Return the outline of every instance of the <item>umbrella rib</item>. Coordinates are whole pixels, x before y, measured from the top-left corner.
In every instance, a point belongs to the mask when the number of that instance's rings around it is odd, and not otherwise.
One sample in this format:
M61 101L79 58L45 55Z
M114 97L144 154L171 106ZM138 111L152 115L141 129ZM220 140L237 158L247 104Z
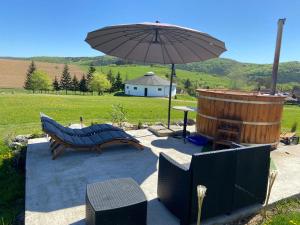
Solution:
M172 62L171 57L169 53L168 50L165 45L163 45L164 49L165 49L168 56L170 60L170 62L171 60Z
M149 44L143 61L145 63L149 50L152 43L153 42L149 42Z
M102 45L118 39L124 37L124 35L120 35L122 36L117 36L119 37L112 38L108 40L98 44L94 46L91 47L94 48L95 48ZM129 40L131 40L139 36L140 35L137 35L135 34L144 33L141 31L134 33L136 36L129 38ZM100 37L100 36L101 35L97 36Z
M183 64L185 63L185 62L182 57L179 53L177 49L174 47L172 43L166 35L165 34L165 38L169 41L170 44L174 49L180 58Z
M161 45L163 46L166 52L166 53L168 56L170 60L171 62L172 60L172 59L169 53L167 48L166 48L165 44ZM166 63L165 62L165 64L166 64Z
M200 46L199 47L204 49L208 52L214 55L219 55L225 51L226 50L222 48L222 50L225 50L219 54L217 53L215 53L207 48L201 45L200 45L194 41L193 40L189 40L196 45Z
M141 39L140 40L126 55L125 58L127 58L136 48L144 39L145 41L145 37L146 38L150 35L151 35L152 32L148 32L148 35L146 32L146 36Z
M219 55L213 52L207 48L197 43L191 39L186 39L189 41L193 43L201 48L205 49L205 50L213 55ZM173 35L172 37L175 39L176 39ZM223 47L222 50L225 50ZM178 42L183 43L181 41ZM207 42L206 40L205 42ZM215 44L214 46L216 46Z
M158 36L159 39L161 44L160 45L163 59L164 65L165 63L165 58L163 48L164 45L160 36L160 33Z
M135 31L133 34L137 33L141 33L149 29L143 29L136 31L133 29L131 30L122 30L114 32L110 32L110 33L103 34L88 38L84 39L87 41L92 40L96 38L105 36L119 33L127 33L131 34L128 32ZM99 29L101 30L93 31L94 32L100 32L105 30ZM89 34L92 33L91 31Z
M200 35L198 34L208 37L206 38L211 38L219 42L220 42L224 43L222 41L206 33L194 30L182 30L185 28L177 28L173 29L174 28L170 29L167 30L170 30L172 32L176 32L182 34L190 32L195 34L198 35ZM180 29L184 32L179 32L179 30Z
M118 48L129 40L132 40L132 38L129 39L122 42L118 45L112 49L108 51L107 55L108 54L110 54L110 53ZM147 36L150 34L145 35Z
M187 46L182 42L175 37L173 37L176 41L177 39L179 43L194 54L195 56L199 57L201 61L203 60L202 56L198 55L199 54L195 52L197 51L195 51L191 48Z
M214 47L215 46L223 50L227 50L225 48L218 45L214 43ZM200 39L203 41L208 43L212 43L208 41L203 39L203 38ZM184 38L187 40L191 40L192 39L188 39L185 37L181 36L179 37ZM220 41L212 37L208 37L213 39L215 39L213 40ZM172 34L172 32L175 36L176 34L175 33L171 31L170 33ZM192 38L196 38L194 37L192 36ZM174 37L173 34L172 37Z

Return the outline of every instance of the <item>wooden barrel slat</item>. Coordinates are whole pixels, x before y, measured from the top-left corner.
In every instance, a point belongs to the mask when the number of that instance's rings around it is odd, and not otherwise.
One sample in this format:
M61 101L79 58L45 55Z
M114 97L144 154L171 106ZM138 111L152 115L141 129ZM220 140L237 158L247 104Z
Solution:
M278 96L261 95L256 93L225 90L203 89L198 89L198 114L196 118L197 122L196 127L198 133L213 138L215 134L216 126L218 119L226 119L242 121L243 122L241 134L241 143L258 144L268 143L273 144L279 142L280 126L283 108L284 97Z

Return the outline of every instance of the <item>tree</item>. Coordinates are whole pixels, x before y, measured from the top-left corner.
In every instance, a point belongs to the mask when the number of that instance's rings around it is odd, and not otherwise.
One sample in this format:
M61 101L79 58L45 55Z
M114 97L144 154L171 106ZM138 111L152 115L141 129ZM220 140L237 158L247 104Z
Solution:
M98 92L98 95L102 95L104 91L108 91L111 87L111 84L104 75L100 74L95 74L93 79L91 80L90 85L91 89Z
M88 86L89 90L90 89L89 85L91 81L93 78L94 74L96 70L94 66L92 65L94 64L90 64L89 69L87 73L86 78Z
M71 89L72 85L71 76L69 72L69 69L67 64L65 64L61 77L60 83L61 89L65 90L65 91L67 95L67 91Z
M112 90L114 91L118 91L122 89L123 88L123 84L120 72L118 72L115 79L114 83L112 85Z
M110 69L107 74L107 78L109 82L113 85L113 84L115 81L115 79L112 73L111 69Z
M72 89L75 93L76 95L76 91L80 90L79 89L79 82L76 76L74 74L72 81Z
M58 81L56 75L55 78L52 84L53 88L53 90L58 91L60 90L59 82Z
M32 90L31 85L31 78L32 74L36 71L36 67L34 61L31 61L31 63L28 68L26 75L26 79L24 84L24 88L28 90Z
M187 78L184 82L184 87L186 90L190 89L192 85L190 80L188 79Z
M33 91L34 92L37 90L43 91L44 90L50 90L51 86L51 81L47 73L40 71L35 71L31 76L31 88Z
M87 81L85 77L85 75L83 75L79 83L79 91L84 93L88 91Z

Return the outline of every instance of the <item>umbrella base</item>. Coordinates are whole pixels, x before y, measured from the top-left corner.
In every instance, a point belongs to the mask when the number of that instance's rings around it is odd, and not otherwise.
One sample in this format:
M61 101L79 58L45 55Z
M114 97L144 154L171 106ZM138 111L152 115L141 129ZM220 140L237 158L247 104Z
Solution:
M183 131L181 130L183 129L179 126L175 125L171 125L169 130L167 127L166 127L162 125L155 125L151 126L147 129L150 131L154 134L159 137L162 137L173 136L179 132Z

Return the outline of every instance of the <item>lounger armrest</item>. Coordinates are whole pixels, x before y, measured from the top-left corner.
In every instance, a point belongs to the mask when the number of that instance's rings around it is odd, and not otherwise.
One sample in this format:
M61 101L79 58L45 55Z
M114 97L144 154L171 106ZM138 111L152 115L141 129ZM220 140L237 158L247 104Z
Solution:
M166 155L161 152L159 158L158 181L158 187L157 191L159 200L176 216L181 220L181 224L187 224L189 217L191 189L191 174L189 169L182 165L178 163Z

